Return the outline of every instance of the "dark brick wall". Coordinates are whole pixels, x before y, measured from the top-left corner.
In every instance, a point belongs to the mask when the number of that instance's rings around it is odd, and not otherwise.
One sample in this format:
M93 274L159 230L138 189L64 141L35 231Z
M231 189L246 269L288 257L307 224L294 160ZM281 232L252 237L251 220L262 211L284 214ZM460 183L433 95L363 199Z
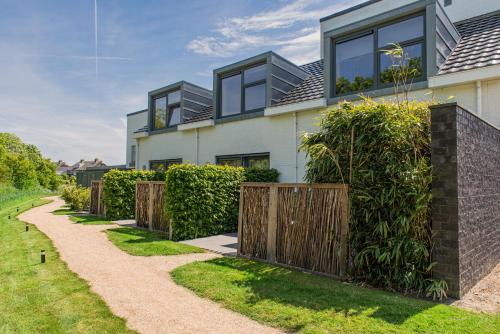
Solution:
M471 113L453 103L431 107L432 151L433 179L432 228L435 233L433 255L434 260L438 262L433 276L448 280L451 296L461 297L492 269L500 260L500 130L490 125Z

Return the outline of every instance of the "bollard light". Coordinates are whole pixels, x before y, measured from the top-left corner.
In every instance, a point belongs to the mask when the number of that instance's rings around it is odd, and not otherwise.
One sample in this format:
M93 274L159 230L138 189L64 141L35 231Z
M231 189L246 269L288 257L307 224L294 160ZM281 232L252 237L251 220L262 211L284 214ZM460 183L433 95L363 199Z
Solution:
M11 215L8 215L8 219L10 220L11 219Z
M34 207L34 203L32 203L32 207Z
M29 230L29 226L27 223L25 226L25 231L28 232Z
M41 250L40 253L41 259L41 263L45 263L46 262L45 251L46 250Z
M17 206L16 211L19 212L19 207L18 208Z

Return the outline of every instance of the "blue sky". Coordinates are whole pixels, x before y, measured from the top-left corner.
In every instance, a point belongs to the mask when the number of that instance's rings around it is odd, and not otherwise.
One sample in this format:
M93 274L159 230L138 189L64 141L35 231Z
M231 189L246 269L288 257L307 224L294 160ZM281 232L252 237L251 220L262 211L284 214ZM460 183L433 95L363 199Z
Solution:
M45 155L56 161L60 159L72 163L81 158L102 158L109 164L125 163L125 114L146 108L147 92L180 80L186 80L208 88L212 87L212 70L262 52L272 50L299 64L319 59L319 18L361 2L360 0L199 0L170 1L142 0L97 0L97 40L95 32L95 15L94 0L32 0L14 1L0 0L0 132L14 132L27 142L37 145ZM97 67L96 62L96 40L97 44Z

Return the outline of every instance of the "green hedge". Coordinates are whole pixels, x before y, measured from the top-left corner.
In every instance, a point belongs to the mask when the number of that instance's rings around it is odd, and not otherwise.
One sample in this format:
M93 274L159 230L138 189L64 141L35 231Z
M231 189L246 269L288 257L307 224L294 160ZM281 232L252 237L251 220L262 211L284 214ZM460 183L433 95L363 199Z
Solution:
M245 176L243 168L227 166L206 165L200 166L185 164L170 166L166 174L166 212L173 225L173 236L175 240L182 240L208 236L226 232L236 231L238 214L239 188Z
M410 291L419 293L443 283L431 280L431 240L430 217L431 190L430 139L430 113L427 103L394 104L367 100L357 105L347 103L327 112L323 118L318 132L304 136L303 147L310 158L306 166L306 178L308 182L333 183L350 183L351 210L350 245L354 266L353 275L374 285L406 292Z
M278 170L274 169L251 168L250 168L245 169L245 181L248 182L266 182L270 183L273 182L278 182L279 177L279 173Z
M133 219L135 215L135 191L136 181L163 181L165 178L165 172L147 171L129 171L111 170L103 176L103 201L106 207L106 216L111 219Z
M72 210L80 211L84 210L88 210L90 206L90 188L80 186L75 183L74 180L69 180L71 181L61 187L61 197Z

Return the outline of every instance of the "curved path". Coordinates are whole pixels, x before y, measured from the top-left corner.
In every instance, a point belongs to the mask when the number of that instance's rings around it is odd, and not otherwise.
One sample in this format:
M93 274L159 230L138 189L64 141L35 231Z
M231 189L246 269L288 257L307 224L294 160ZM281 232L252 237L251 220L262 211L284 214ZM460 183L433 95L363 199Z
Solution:
M93 291L100 295L115 314L126 319L128 327L143 333L277 333L278 331L262 325L234 312L224 309L215 303L198 297L190 291L175 284L170 278L169 271L186 263L218 257L219 255L210 253L170 256L137 257L129 255L113 245L102 231L116 225L82 225L72 223L67 216L57 216L50 213L65 203L58 197L50 197L54 202L25 212L20 216L21 220L35 225L52 240L61 257L68 265L70 269L89 282Z

